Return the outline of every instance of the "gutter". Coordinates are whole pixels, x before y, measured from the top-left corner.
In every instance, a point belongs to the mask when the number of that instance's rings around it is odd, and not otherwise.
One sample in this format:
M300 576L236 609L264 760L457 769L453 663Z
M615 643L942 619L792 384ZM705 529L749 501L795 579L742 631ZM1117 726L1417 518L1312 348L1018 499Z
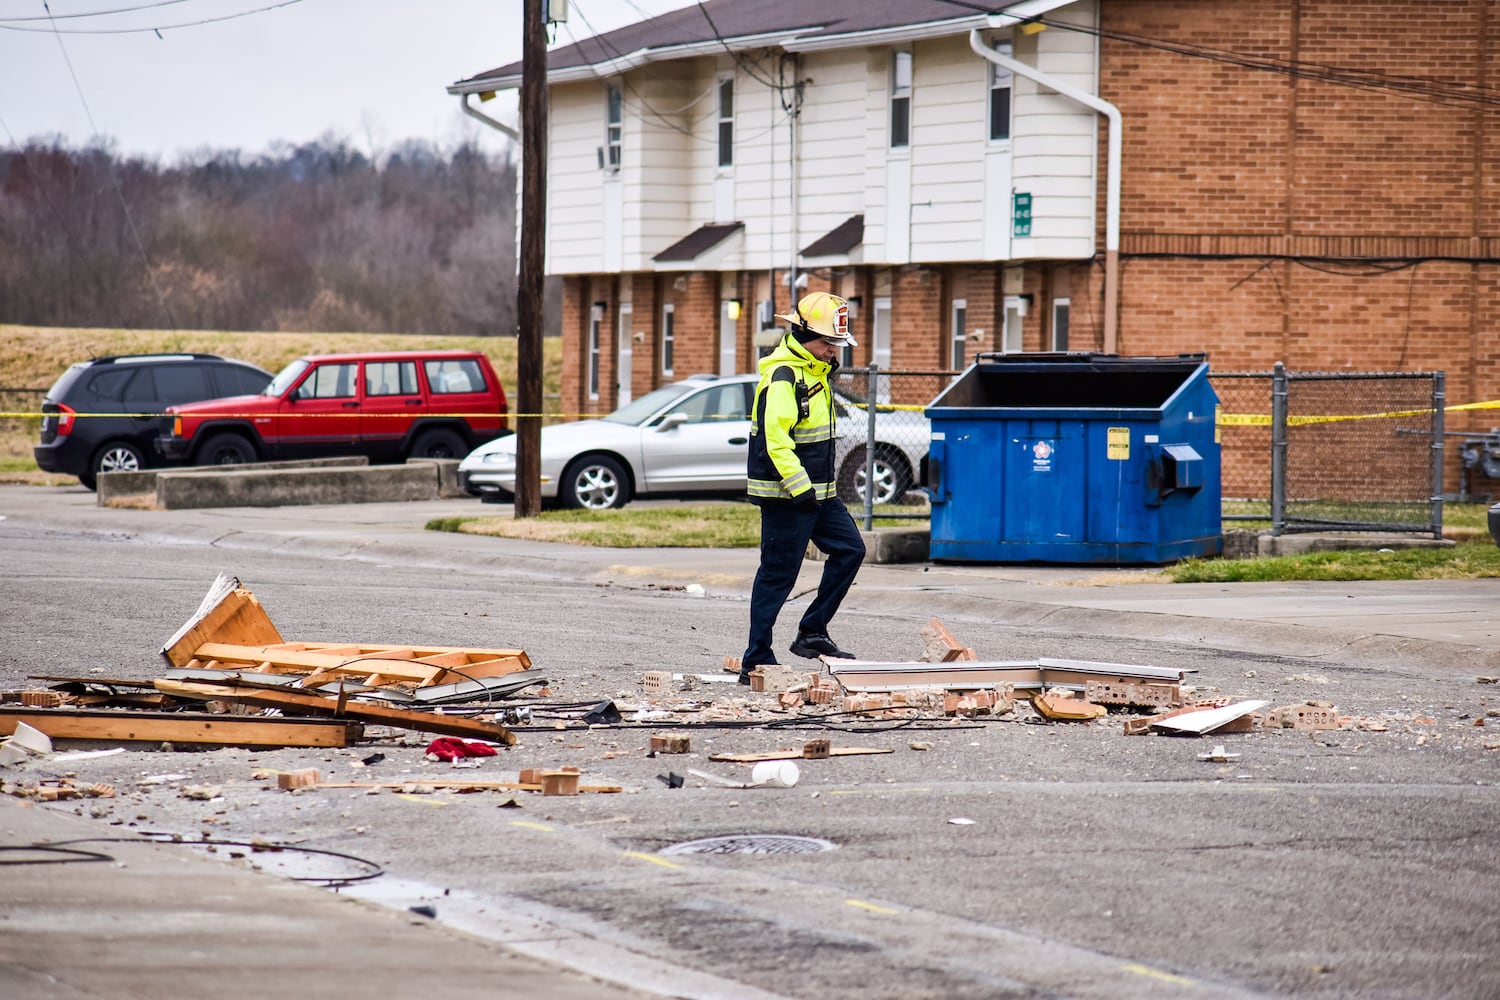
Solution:
M461 96L461 108L465 114L503 133L517 143L521 142L521 135L519 131L489 116L470 104L469 99L473 94L464 92Z
M1120 218L1122 143L1122 117L1118 108L1106 101L1046 74L1029 65L999 54L985 45L979 30L970 31L970 46L976 54L990 62L1039 83L1065 97L1106 116L1109 121L1107 163L1103 353L1116 354L1118 335L1119 265L1118 259ZM1009 26L1015 23L1014 18L997 19L995 26Z

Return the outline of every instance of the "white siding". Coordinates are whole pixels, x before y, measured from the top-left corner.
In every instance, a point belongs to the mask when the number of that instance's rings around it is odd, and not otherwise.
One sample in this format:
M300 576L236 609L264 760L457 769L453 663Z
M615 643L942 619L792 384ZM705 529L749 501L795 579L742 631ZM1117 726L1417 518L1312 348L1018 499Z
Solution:
M1032 193L1032 235L1011 241L1014 259L1086 258L1096 251L1095 227L1099 132L1102 116L1017 75L1014 86L1013 188ZM1016 35L1015 58L1035 65L1040 71L1090 93L1097 93L1097 58L1095 38L1083 32L1046 31L1034 36ZM1094 2L1087 0L1061 10L1058 16L1073 23L1094 24Z
M984 196L984 157L987 140L988 65L970 50L966 36L921 43L915 49L912 123L911 258L914 262L977 260L983 256Z
M789 117L778 92L760 81L778 79L777 56L741 56L754 73L724 53L645 66L621 79L625 104L622 169L612 178L598 167L596 149L604 142L605 80L556 85L551 89L547 265L550 274L587 273L606 270L601 237L605 183L618 184L623 198L619 260L624 271L652 270L652 256L706 222L744 222L744 251L721 266L757 270L788 267L795 252L855 214L865 215L864 263L981 261L1009 250L1011 258L1087 259L1095 249L1099 116L1017 75L1013 84L1013 131L1009 145L987 141L989 65L968 48L967 34L914 44L910 149L891 151L888 142L890 49L885 46L809 53L799 57L804 99L797 128L797 206L793 206ZM1015 57L1087 91L1097 92L1097 40L1083 32L1051 30L1032 36L1014 35ZM721 170L717 163L718 80L728 72L735 78L735 163ZM1028 191L1033 197L1032 236L1009 241L1011 191ZM909 173L910 205L895 206L897 230L892 229L887 185ZM1077 23L1094 23L1097 0L1081 0L1058 13ZM715 201L715 184L732 179L731 217Z
M553 274L588 273L601 269L602 261L599 234L603 208L603 173L597 164L597 149L605 140L605 90L602 84L591 82L553 86L550 91L548 144L549 148L547 211L546 272Z
M866 208L863 191L864 143L866 134L867 68L863 50L811 53L801 58L801 76L813 80L804 90L804 101L798 131L798 205L795 250L799 250Z

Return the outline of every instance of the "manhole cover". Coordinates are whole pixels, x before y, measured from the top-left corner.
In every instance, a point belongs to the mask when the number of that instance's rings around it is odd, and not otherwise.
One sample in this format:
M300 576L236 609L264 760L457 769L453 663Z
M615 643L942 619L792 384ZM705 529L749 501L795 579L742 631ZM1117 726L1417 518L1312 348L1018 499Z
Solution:
M836 849L836 845L824 839L790 835L734 835L700 839L671 845L661 849L658 853L670 855L695 854L754 854L817 853Z

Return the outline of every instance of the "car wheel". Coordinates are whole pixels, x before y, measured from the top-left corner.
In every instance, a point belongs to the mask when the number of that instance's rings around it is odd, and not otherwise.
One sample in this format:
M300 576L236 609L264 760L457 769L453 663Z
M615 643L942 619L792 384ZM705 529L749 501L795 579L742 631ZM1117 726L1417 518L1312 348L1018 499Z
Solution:
M213 435L204 442L197 454L195 461L197 465L223 465L252 463L256 461L257 455L253 445L240 435L226 432Z
M452 430L441 428L433 428L422 433L415 439L409 455L415 458L462 459L469 451L460 435Z
M87 488L92 490L97 488L97 475L109 472L131 472L140 471L145 465L143 454L140 449L130 443L117 441L106 444L96 452L87 475L80 475L80 482Z
M912 485L911 473L905 460L891 447L877 447L874 465L874 504L880 505L898 502ZM846 459L840 479L841 491L863 503L865 498L867 466L864 449L858 449Z
M577 459L567 467L561 481L559 496L564 506L571 508L600 510L623 507L630 499L630 488L626 473L617 461L604 455Z

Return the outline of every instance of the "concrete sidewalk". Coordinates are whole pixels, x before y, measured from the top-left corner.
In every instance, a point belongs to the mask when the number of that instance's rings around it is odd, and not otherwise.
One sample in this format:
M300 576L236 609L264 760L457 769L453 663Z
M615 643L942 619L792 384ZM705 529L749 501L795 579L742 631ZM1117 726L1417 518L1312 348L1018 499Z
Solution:
M49 808L0 799L0 864L0 996L44 1000L109 997L163 1000L262 1000L267 997L339 1000L362 996L473 998L529 996L574 1000L639 997L648 995L597 981L455 931L416 914L393 911L284 878L251 871L201 854L202 848L150 842L110 842L112 828ZM25 846L44 843L64 845L48 851L27 850Z

